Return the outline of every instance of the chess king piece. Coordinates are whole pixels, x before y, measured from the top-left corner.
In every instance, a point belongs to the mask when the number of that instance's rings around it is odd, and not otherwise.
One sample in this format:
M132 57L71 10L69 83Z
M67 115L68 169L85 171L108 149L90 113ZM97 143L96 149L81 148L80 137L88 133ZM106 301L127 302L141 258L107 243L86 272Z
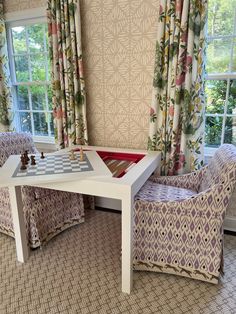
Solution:
M39 158L44 159L45 158L44 154L45 153L41 152L41 157Z
M35 156L33 155L30 157L31 161L31 165L36 165L36 163Z
M26 151L21 155L23 155L25 163L25 165L28 165L29 159L28 155L28 151Z
M21 165L20 170L26 170L27 169L26 164L25 156L23 153L21 156Z
M84 154L82 146L81 145L80 152L80 161L84 161Z
M72 149L70 152L70 158L69 156L70 160L75 160L76 158L75 153Z

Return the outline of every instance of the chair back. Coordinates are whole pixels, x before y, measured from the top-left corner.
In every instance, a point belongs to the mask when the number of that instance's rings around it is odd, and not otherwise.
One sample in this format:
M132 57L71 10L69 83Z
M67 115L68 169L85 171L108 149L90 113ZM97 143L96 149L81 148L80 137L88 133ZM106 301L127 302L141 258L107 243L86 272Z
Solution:
M218 184L228 185L229 184L234 184L236 181L236 146L229 144L223 144L216 152L205 169L202 176L202 180L199 191L203 191L209 188L213 185Z
M22 153L26 150L30 153L34 154L38 153L38 152L35 146L31 135L26 133L8 132L2 132L4 133L0 133L0 168L3 165L10 155L18 155Z

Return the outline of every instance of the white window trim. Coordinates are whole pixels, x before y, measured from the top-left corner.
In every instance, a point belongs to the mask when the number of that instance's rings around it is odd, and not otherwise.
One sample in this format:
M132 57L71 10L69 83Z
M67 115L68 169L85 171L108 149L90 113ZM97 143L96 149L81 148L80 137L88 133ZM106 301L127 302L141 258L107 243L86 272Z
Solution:
M12 52L12 46L10 30L11 27L22 25L23 22L25 24L23 25L28 25L38 23L45 23L47 22L46 15L46 7L42 7L38 8L19 11L8 13L5 14L5 19L7 27L7 35L8 46ZM51 145L55 144L55 137L33 136L34 142L43 144L43 143ZM9 62L10 62L11 76L14 82L12 83L15 85L21 85L21 83L16 81L15 75L16 74L12 73L12 69L14 69L13 60L10 59ZM29 82L23 85L29 85L36 84L39 82ZM40 85L45 83L45 85L49 83L47 82L40 82ZM16 104L14 103L13 105L15 109L16 108ZM13 97L14 100L17 97Z

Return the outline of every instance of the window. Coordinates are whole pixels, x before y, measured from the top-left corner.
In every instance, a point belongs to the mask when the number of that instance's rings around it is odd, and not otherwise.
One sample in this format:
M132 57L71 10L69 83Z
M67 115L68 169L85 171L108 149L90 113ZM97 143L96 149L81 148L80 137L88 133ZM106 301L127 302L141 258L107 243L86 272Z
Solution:
M9 25L8 30L9 57L12 83L12 90L14 105L13 109L14 125L17 131L30 132L36 140L52 139L54 135L52 112L52 95L50 85L50 67L48 53L47 25L43 22L38 22L34 24L24 21L19 24Z
M236 144L236 0L209 0L208 11L208 31L207 37L208 41L206 67L207 72L206 91L206 103L205 126L205 144L207 148L214 148L219 146L224 143L231 143Z

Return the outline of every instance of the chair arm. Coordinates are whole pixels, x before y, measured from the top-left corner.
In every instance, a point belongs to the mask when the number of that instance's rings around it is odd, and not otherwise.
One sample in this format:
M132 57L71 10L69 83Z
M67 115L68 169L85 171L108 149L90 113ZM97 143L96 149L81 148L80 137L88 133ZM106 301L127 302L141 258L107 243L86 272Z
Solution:
M226 186L222 184L217 184L206 190L195 195L178 200L170 201L156 201L152 202L136 198L136 201L141 201L146 206L151 204L153 208L157 208L161 211L168 212L172 213L174 211L178 211L178 216L184 215L188 215L193 211L201 213L205 215L208 211L210 216L214 216L215 218L219 214L222 219L224 218L224 215L234 188L234 183L232 182Z
M206 166L201 169L187 174L174 176L161 176L153 175L148 179L152 181L160 184L173 186L181 188L184 188L196 191L200 190L199 189L202 178L202 176L207 166Z
M227 192L225 186L221 184L217 184L215 185L214 185L210 188L197 194L187 198L186 199L182 201L181 207L184 209L189 208L194 209L199 213L203 213L204 215L208 212L209 213L215 217L219 215L222 219L223 222L224 215L229 202L230 197L232 193L232 187L227 186Z

